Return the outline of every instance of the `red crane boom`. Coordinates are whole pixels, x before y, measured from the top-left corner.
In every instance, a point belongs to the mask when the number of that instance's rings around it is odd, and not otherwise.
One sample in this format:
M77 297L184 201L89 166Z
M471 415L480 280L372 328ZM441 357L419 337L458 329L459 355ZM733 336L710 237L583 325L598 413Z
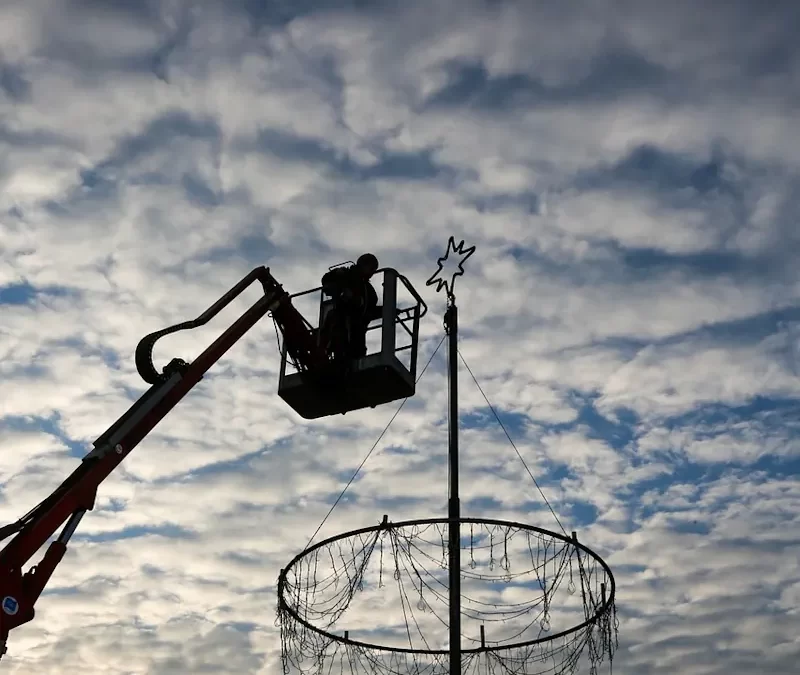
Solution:
M131 408L93 443L93 447L72 474L48 497L17 522L0 528L0 540L16 535L0 552L0 657L5 654L9 631L35 618L34 606L65 552L69 541L86 512L93 509L98 486L203 377L206 372L251 328L270 311L286 341L287 350L302 371L324 364L327 358L315 340L311 328L291 302L290 296L274 278L267 267L258 267L252 271L197 319L146 336L136 349L136 365L141 375L151 386ZM160 375L152 364L152 348L158 339L169 333L204 325L255 281L261 282L264 294L212 344L191 363L174 358ZM49 546L40 562L23 573L23 567L63 524L62 532Z

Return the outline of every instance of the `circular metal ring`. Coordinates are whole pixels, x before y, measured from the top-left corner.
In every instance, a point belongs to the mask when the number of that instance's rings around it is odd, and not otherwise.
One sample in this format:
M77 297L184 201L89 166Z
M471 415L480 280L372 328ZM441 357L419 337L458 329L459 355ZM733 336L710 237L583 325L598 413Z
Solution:
M279 609L289 614L293 620L310 630L330 640L371 650L409 654L440 655L450 654L448 649L432 650L390 646L361 642L327 632L313 625L301 617L284 597L287 573L301 560L318 549L338 541L365 534L374 533L378 536L384 531L414 526L449 524L449 518L433 518L408 520L395 523L389 521L373 526L358 529L334 536L319 542L296 555L285 568L281 570L278 583ZM481 518L461 518L458 524L491 525L538 533L561 541L584 553L601 565L610 583L609 592L593 615L574 627L540 638L514 643L465 649L460 650L464 654L496 652L542 644L577 632L595 623L613 608L615 597L615 581L611 570L605 561L596 553L573 537L530 525L511 521Z

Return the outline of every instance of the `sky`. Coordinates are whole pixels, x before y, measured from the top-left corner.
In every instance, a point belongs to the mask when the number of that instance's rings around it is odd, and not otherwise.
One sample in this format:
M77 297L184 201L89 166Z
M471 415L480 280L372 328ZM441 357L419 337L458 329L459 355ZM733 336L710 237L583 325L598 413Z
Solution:
M420 362L425 364L443 335L444 296L425 284L452 235L477 247L456 287L461 328L459 348L565 528L602 556L615 572L620 635L613 671L619 675L794 673L800 654L800 441L800 113L800 3L775 0L520 2L483 1L7 0L0 4L0 517L13 523L61 483L101 434L147 389L134 367L135 344L147 333L197 316L251 269L264 264L291 293L315 287L328 267L370 251L408 277L431 307L420 328ZM279 353L271 321L264 319L236 346L103 484L41 600L34 621L12 632L2 666L11 674L281 673L277 619L277 574L308 542L400 403L307 422L277 397ZM380 522L447 515L447 388L442 350L316 538ZM510 519L552 529L558 527L466 369L460 375L463 515ZM164 339L155 350L156 363L193 358L260 295L253 288L206 327Z

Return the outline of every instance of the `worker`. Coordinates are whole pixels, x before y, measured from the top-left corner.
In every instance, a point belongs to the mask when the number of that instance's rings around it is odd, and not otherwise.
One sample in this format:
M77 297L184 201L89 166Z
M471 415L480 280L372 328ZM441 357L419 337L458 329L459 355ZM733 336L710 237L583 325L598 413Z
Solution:
M373 320L381 317L382 309L378 304L377 294L370 281L380 265L375 255L366 253L359 257L355 265L336 268L327 272L322 278L323 291L334 299L333 309L327 315L321 330L321 338L326 350L335 346L336 339L334 333L346 342L345 352L348 359L360 359L367 354L366 334L369 323Z

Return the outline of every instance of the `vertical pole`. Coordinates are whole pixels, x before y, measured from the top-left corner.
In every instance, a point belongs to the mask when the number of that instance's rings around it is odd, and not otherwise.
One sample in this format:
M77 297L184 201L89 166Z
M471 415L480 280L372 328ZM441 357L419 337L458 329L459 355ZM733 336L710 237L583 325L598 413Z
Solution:
M458 353L457 348L458 326L457 309L454 296L450 296L447 311L445 315L445 324L449 337L448 379L449 387L449 459L450 493L448 505L449 563L449 625L450 675L461 675L461 659L460 572L461 568L460 555L460 509L459 486L458 429Z
M396 315L397 293L397 272L393 269L386 269L383 273L383 287L381 327L381 342L380 351L383 356L390 359L396 355Z

